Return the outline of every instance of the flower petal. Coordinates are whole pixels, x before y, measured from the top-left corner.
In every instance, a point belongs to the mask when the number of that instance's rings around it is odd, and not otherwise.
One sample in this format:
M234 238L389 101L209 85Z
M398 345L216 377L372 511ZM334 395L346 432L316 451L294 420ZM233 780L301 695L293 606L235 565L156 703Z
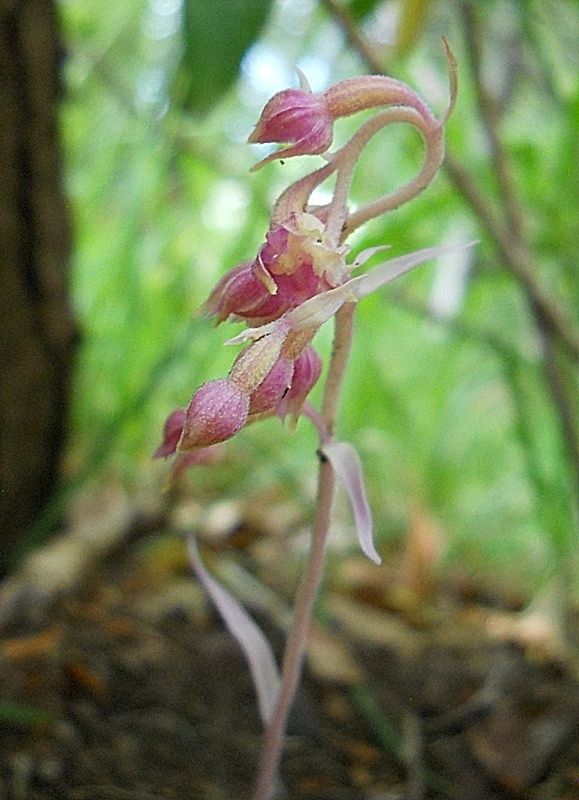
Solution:
M376 253L381 252L391 249L391 245L380 245L373 247L367 248L360 252L355 258L354 262L350 266L351 269L360 267L364 265L369 259L373 257Z
M262 631L233 596L216 581L205 568L200 557L195 538L190 535L188 542L190 562L198 578L219 611L228 629L242 649L247 660L256 690L259 709L264 726L268 723L276 703L280 686L280 676L272 650Z
M372 518L364 483L361 461L355 449L351 444L343 442L330 442L322 446L321 452L329 461L335 473L346 489L352 508L359 543L364 553L376 564L381 564L381 559L374 545L372 533Z
M294 331L318 328L327 321L347 302L356 302L361 293L360 284L367 277L363 275L352 279L337 287L321 293L307 300L302 304L286 313L285 317Z
M163 429L163 441L153 454L153 458L157 458L166 457L175 453L180 438L182 433L186 417L186 409L180 408L172 412L165 421Z

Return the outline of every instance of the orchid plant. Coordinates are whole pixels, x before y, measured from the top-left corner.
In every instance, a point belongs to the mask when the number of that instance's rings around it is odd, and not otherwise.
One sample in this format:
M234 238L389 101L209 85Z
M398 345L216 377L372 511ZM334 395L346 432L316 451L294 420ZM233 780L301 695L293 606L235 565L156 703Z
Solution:
M457 248L433 247L395 258L353 278L352 273L383 248L371 248L350 261L347 238L364 223L406 203L423 191L436 175L444 156L443 128L454 106L456 94L456 64L445 42L450 74L450 102L439 119L413 90L398 80L378 75L347 79L316 95L300 74L300 87L279 92L266 104L249 142L286 145L263 159L254 170L276 159L323 154L326 163L286 189L275 203L265 240L254 259L235 266L218 283L203 307L219 323L228 319L243 320L248 326L228 343L245 345L234 361L228 376L202 384L186 407L172 412L165 423L163 441L154 456L173 457L172 479L192 465L211 461L223 443L250 423L275 415L295 421L302 415L310 419L319 433L319 483L311 546L296 599L293 624L288 635L281 676L266 637L236 600L204 568L194 539L189 542L192 567L247 656L266 733L254 800L268 800L274 792L287 718L301 672L314 601L321 583L335 482L339 479L349 496L361 549L377 564L381 561L372 538L372 526L359 457L351 444L334 440L334 431L343 379L351 347L355 303L415 266ZM413 126L424 140L425 156L420 170L408 183L355 211L348 210L348 194L357 159L371 138L394 122ZM306 399L322 373L322 361L311 343L320 327L333 318L335 322L334 344L326 379L321 409L314 408ZM331 154L334 121L367 109L376 109L374 116L364 122L345 145ZM336 176L330 203L317 207L309 202L314 189L332 176Z

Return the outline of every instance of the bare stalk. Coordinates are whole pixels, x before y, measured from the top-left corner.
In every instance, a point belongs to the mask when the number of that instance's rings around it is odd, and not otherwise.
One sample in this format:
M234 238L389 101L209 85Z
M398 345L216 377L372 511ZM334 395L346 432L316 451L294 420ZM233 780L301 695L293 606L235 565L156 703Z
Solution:
M301 675L313 608L323 577L325 558L325 550L329 527L335 481L333 471L329 463L322 457L319 470L317 502L310 550L301 582L297 593L293 620L284 655L280 693L273 715L266 731L264 747L259 768L254 800L270 800L274 791L288 716ZM321 412L330 434L334 427L347 363L351 347L353 324L353 304L347 304L336 314L334 343Z

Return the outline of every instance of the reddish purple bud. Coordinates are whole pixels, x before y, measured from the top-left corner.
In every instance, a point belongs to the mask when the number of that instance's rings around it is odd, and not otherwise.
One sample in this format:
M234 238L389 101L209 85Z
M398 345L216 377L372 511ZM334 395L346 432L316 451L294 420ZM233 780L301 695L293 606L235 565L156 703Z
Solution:
M252 266L253 262L243 262L226 274L215 287L203 307L207 313L217 316L218 322L222 322L232 314L243 318L251 316L255 309L266 303L271 296L264 284L255 276Z
M182 433L186 415L185 409L179 408L172 412L164 423L163 434L163 440L161 444L154 453L153 458L157 458L166 457L175 453L178 443Z
M248 141L252 143L291 143L291 146L272 154L259 163L259 167L274 159L307 154L313 155L325 152L331 146L333 119L328 110L327 104L324 96L311 93L302 89L289 89L276 94L266 105L255 128Z
M307 397L319 378L322 368L322 363L321 359L313 347L308 346L294 362L294 371L290 389L277 405L276 412L282 418L289 414L299 415Z
M294 369L294 362L290 359L281 357L274 365L267 376L264 380L251 395L249 410L249 414L254 414L259 413L273 409L288 390L292 380Z
M258 253L257 260L261 264L269 271L274 267L276 262L287 250L288 240L290 233L289 228L284 225L274 224L268 231L266 235L266 242L260 249Z
M222 442L234 436L243 426L247 419L250 396L229 379L220 379L203 384L194 395L186 411L186 416L181 438L178 444L177 451L181 453Z

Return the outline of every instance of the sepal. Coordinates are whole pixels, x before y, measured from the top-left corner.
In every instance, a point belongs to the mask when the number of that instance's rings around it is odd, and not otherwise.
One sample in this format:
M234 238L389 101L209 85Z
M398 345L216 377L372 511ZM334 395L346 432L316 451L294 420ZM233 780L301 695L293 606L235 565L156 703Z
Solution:
M290 143L291 147L283 148L268 156L255 166L254 170L275 159L303 155L321 154L330 147L333 135L333 119L328 110L327 103L323 95L314 94L304 89L288 89L280 92L270 99L264 108L256 126L248 140L251 143Z
M194 394L187 409L182 434L177 447L177 452L182 453L222 442L234 436L244 425L247 420L249 405L249 394L229 379L222 379L204 383Z

